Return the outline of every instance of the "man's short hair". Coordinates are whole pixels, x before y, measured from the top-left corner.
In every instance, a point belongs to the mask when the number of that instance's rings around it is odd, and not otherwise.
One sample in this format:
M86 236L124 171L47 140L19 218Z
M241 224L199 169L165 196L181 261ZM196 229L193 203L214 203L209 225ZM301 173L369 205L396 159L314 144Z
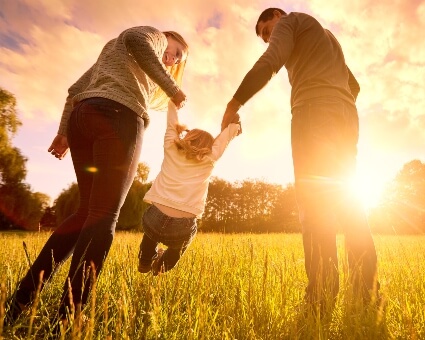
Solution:
M257 36L259 35L258 28L258 24L261 22L265 22L272 19L274 14L272 13L276 10L280 12L282 14L287 14L282 9L276 8L268 8L261 13L257 21L255 28Z

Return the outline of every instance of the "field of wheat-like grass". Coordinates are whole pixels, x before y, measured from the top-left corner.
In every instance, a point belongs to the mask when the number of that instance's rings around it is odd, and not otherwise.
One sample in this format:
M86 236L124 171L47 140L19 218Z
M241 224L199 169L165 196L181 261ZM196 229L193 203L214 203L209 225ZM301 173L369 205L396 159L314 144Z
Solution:
M89 302L78 317L73 321L63 339L290 339L425 339L425 236L374 236L377 247L381 301L374 301L366 306L355 299L348 283L342 235L338 237L340 260L340 293L331 317L321 318L305 310L303 302L306 281L301 234L246 234L224 235L199 233L175 269L165 274L154 277L150 274L140 274L137 270L137 255L142 233L119 233L116 236L102 273L97 280ZM0 339L50 339L55 328L55 315L69 264L69 260L60 269L42 292L32 307L22 315L13 327L5 327L0 320ZM47 239L49 233L2 233L0 237L0 260L1 308L12 292ZM23 241L26 245L28 257L24 250ZM4 315L4 309L0 308L0 314Z

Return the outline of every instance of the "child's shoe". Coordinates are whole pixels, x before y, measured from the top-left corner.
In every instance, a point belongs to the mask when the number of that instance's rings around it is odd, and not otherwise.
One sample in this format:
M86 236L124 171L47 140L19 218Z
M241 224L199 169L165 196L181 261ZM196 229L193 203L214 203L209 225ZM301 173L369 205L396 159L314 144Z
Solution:
M139 259L138 270L141 273L149 273L152 269L152 268L151 264L148 264L142 263L141 259Z
M152 269L153 276L157 276L159 273L163 273L164 271L163 263L162 258L163 260L164 249L160 248L158 248L157 252L157 256L152 263L151 269Z

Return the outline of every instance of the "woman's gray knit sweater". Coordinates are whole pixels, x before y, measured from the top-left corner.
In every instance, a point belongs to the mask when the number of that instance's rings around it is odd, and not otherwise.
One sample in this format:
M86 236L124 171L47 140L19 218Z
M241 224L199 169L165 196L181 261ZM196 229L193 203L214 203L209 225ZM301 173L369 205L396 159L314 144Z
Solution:
M180 89L162 62L162 56L168 44L167 39L163 33L152 27L146 26L140 26L127 29L116 38L108 42L103 49L95 64L74 84L68 90L69 94L66 101L59 128L58 133L66 136L67 123L73 107L78 102L86 98L99 97L110 99L125 105L139 115L145 120L145 128L149 122L148 110L150 100L158 85L170 97L174 96Z

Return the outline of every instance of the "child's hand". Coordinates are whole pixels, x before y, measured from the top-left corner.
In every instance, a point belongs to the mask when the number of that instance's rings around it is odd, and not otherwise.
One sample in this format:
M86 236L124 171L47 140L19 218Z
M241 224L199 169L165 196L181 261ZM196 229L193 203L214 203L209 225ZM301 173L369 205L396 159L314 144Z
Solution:
M239 114L236 114L238 118L238 122L237 120L236 124L239 124L239 128L238 132L236 136L239 136L242 132L242 127Z
M237 135L238 137L242 132L242 127L240 119L237 123L238 125L239 123L239 129Z

